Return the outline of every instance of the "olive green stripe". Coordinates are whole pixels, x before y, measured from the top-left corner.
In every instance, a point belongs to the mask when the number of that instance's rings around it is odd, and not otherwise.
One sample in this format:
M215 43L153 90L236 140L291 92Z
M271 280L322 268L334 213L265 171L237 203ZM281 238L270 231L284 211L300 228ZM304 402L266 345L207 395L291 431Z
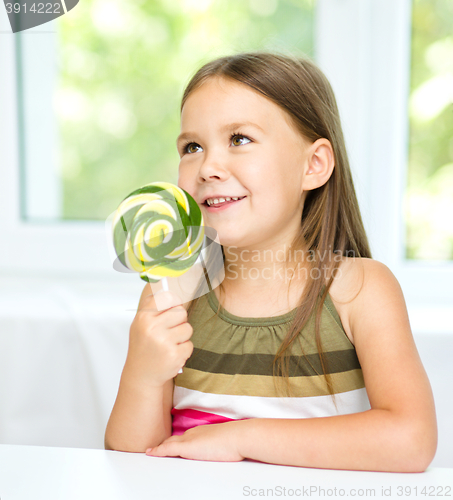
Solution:
M234 325L218 318L209 306L208 301L208 296L201 297L189 319L194 331L192 341L195 347L219 353L229 352L235 354L241 354L245 352L253 352L267 354L276 353L288 334L288 323L280 324L255 326L245 325ZM322 311L320 333L323 352L343 350L354 350L354 346L352 345L340 323L335 318L339 316L332 313L336 310L331 308L331 302L327 301ZM298 355L304 353L309 355L318 353L318 348L316 343L314 318L310 318L308 322L300 332L296 341L292 346L292 355Z
M283 397L288 395L285 391L285 381L278 377L268 377L253 375L241 375L209 374L184 366L183 373L176 376L175 385L181 387L206 393L228 395L263 397ZM329 395L326 381L324 376L315 376L311 377L289 377L290 397L304 397L325 396ZM365 388L362 370L358 369L331 375L331 380L335 394Z
M285 314L272 317L261 317L257 318L253 317L246 317L248 318L239 317L230 313L221 306L219 307L219 302L213 290L207 296L207 300L212 311L216 314L218 313L219 318L230 324L245 327L253 327L272 326L279 325L291 322L294 318L297 310L295 309Z
M278 350L288 333L287 325L278 325L263 328L255 327L251 328L231 325L222 321L218 321L215 315L207 319L204 313L196 311L189 319L194 331L192 339L195 348L203 349L221 354L226 352L234 354L241 354L245 352L252 352L266 354L275 354ZM320 336L323 352L347 350L354 350L354 347L342 329L341 330L329 312L324 309L321 324ZM293 355L308 354L317 354L318 350L313 325L309 324L302 329L291 348Z
M281 345L288 333L288 329L278 326L261 329L257 328L249 329L242 327L234 327L217 322L213 320L207 322L195 321L191 319L189 323L193 326L194 333L191 339L196 349L202 349L221 354L226 352L239 355L245 352L250 352L273 355L277 353ZM320 332L320 338L323 352L331 352L343 350L356 350L345 334L339 331L333 318L326 317ZM303 354L314 355L318 353L318 349L314 332L308 328L304 328L297 337L291 348L292 354L296 356Z
M204 372L228 374L259 375L272 376L274 355L270 354L249 353L243 354L221 354L206 350L200 349L195 349L185 366ZM325 354L327 373L339 373L361 368L355 350L351 349L349 350L332 351ZM320 358L318 354L310 354L306 356L289 356L289 375L298 377L320 375L323 371Z

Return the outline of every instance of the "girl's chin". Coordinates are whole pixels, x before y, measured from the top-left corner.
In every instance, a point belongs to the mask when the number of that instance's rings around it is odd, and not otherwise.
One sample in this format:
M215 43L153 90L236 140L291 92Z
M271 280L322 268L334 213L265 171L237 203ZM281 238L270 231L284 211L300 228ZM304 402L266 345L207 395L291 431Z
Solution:
M254 246L256 240L260 241L259 235L255 234L255 231L247 231L246 227L241 225L239 230L238 225L240 224L234 223L227 226L219 225L216 227L212 224L213 229L217 232L217 236L218 240L223 247L242 248L247 248L250 246ZM205 225L209 226L209 222Z
M229 239L224 239L219 236L218 241L219 239L220 245L221 245L225 248L233 247L236 248L238 247L237 241L232 241Z
M225 249L229 249L236 250L234 249L248 248L244 244L244 240L238 239L228 239L222 240L222 238L219 238L220 243L223 247Z
M216 231L217 235L217 239L223 247L236 247L243 246L244 238L239 235L235 233L235 229L234 227L230 229L217 226L206 223L206 226L211 227Z

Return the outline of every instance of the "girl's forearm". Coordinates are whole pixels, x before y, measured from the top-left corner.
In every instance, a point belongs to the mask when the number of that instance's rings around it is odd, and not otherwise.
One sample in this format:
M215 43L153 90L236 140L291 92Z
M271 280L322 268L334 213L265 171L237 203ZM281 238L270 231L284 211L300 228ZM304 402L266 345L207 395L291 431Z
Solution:
M421 472L425 470L434 457L437 443L437 431L435 422L432 429L417 423L417 416L413 415L412 424L410 418L397 415L387 410L373 409L362 413L330 417L303 419L250 419L237 422L236 435L238 450L243 457L269 463L317 468L398 472Z
M147 448L159 445L162 441L171 436L172 432L172 424L170 411L173 388L173 380L169 380L163 387L142 387L129 380L123 372L117 397L105 433L105 449L133 452L144 452Z

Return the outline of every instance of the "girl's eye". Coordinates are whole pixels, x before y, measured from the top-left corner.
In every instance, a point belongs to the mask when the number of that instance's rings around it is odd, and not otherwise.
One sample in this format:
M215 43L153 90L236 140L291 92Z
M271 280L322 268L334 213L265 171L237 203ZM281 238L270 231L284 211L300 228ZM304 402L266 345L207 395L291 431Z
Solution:
M238 146L246 144L252 141L246 137L240 134L233 134L230 139L232 144L235 146ZM243 142L246 141L248 142Z
M198 147L201 151L202 148L196 143L191 142L193 143L188 143L183 149L184 152L190 154L198 152Z
M247 144L253 142L249 138L239 133L235 133L230 136L230 143L234 146L239 146ZM184 154L193 154L199 152L203 150L201 146L194 142L189 142L184 146L182 150Z

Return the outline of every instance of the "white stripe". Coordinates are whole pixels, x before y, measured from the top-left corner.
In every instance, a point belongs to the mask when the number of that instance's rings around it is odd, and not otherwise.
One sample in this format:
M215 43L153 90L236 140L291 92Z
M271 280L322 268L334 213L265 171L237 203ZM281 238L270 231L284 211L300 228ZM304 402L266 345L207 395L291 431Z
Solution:
M358 389L343 393L339 393L335 395L338 413L330 396L300 397L261 397L211 394L175 386L173 400L175 409L192 409L212 413L233 419L248 418L310 418L331 416L361 412L371 409L365 388Z

